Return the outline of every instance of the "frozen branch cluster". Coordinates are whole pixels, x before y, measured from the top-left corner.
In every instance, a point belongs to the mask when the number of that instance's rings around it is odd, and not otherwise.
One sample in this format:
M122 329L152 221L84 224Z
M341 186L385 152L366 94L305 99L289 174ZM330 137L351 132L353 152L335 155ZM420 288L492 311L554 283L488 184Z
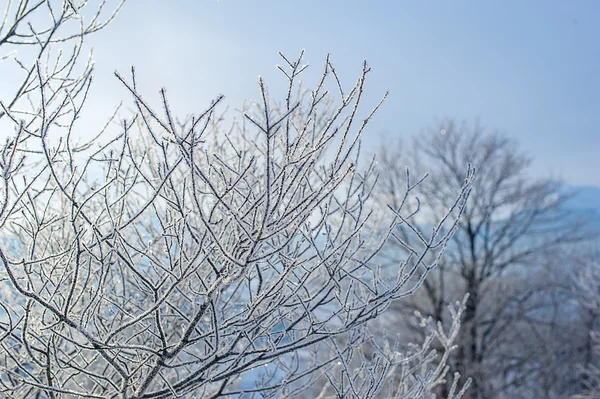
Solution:
M429 339L405 356L387 347L377 348L367 357L361 349L372 338L366 325L394 300L411 295L437 263L455 229L470 190L474 172L469 169L454 202L435 227L424 233L414 221L415 211L408 212L401 203L372 229L367 229L373 165L360 169L358 151L361 136L380 103L362 118L360 105L369 68L365 62L357 82L346 91L328 57L315 89L296 94L299 75L306 69L301 56L292 62L282 54L288 87L283 104L271 101L265 83L259 78L260 102L242 112L242 119L226 130L216 110L223 97L219 97L203 112L180 122L174 117L163 89L160 113L141 97L133 67L128 78L115 73L133 99L137 114L121 123L119 132L108 139L105 131L81 145L74 136L91 81L91 66L75 77L73 67L80 51L66 61L68 67L45 68L40 61L54 39L53 30L29 35L3 26L1 43L31 44L41 51L11 101L2 100L1 122L7 122L14 130L0 149L0 395L13 398L44 398L298 397L320 379L328 379L321 397L372 398L386 385L396 398L425 397L445 378L447 354L435 359L427 348L435 338L452 352L464 303L452 308L450 331L424 321ZM409 244L396 237L407 252L392 279L382 275L373 258L399 225L405 225L416 238ZM15 25L39 8L47 7L56 27L77 16L87 4L66 1L55 10L50 2L41 1L27 12L29 1L18 6ZM89 27L82 25L80 33L59 40L78 40L105 25L95 20ZM406 171L406 199L422 180L412 183ZM461 397L455 384L451 397Z
M379 337L373 336L369 338L354 357L350 356L337 362L338 367L326 372L327 381L315 396L319 398L334 397L357 397L406 399L415 398L434 399L441 396L435 394L435 389L447 383L450 387L444 398L462 398L469 388L471 380L467 379L465 384L459 389L460 374L456 371L450 380L447 375L451 368L447 364L450 356L457 348L456 342L460 328L461 319L465 306L466 296L463 301L447 306L452 323L447 332L441 322L436 322L430 317L425 317L417 312L415 317L425 337L424 341L419 345L404 342L399 339L395 339L394 346L390 345L391 340L385 332ZM348 384L346 390L341 389L344 385L344 376L353 376L354 381ZM366 384L364 376L368 376L367 381L376 383ZM352 367L353 361L359 365ZM359 379L363 384L355 384ZM384 342L380 346L377 342Z
M596 321L600 315L600 264L591 262L589 263L579 271L574 289L576 295L581 305L588 310L592 317L592 321ZM584 364L579 365L582 376L583 393L574 397L580 399L587 398L591 399L600 396L600 367L591 358L596 358L600 353L600 331L595 324L589 332L588 343L591 348L589 355Z

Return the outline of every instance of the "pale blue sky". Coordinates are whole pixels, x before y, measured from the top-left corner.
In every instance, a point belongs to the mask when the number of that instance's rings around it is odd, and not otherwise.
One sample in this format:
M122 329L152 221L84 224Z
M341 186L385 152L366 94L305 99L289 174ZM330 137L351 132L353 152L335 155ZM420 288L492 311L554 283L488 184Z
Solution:
M180 115L201 110L219 93L226 94L226 103L235 108L244 98L257 96L257 75L265 77L274 97L283 82L274 66L279 62L277 50L293 56L304 48L315 73L320 70L326 53L330 52L338 71L350 85L360 70L362 60L366 59L373 69L365 103L371 105L388 89L391 95L375 119L368 134L373 146L381 134L409 137L444 117L472 121L478 116L484 125L496 128L517 139L535 159L533 172L539 175L561 177L571 184L600 185L600 23L600 1L459 1L317 1L215 0L159 1L129 0L114 24L93 39L97 68L93 104L101 109L122 99L130 100L111 73L116 69L126 74L131 63L137 67L142 89L152 100L161 86L167 87L175 113Z

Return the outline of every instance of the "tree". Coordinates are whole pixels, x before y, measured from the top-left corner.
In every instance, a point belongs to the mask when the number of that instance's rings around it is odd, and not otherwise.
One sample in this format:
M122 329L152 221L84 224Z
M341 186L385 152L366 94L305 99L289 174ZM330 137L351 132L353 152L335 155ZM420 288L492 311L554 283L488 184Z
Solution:
M241 119L227 130L216 111L224 97L220 96L202 113L178 121L169 106L165 89L161 90L163 117L142 97L133 67L129 79L114 73L132 97L138 113L122 122L114 135L104 128L96 137L80 144L72 133L77 129L91 80L91 65L79 77L72 76L84 36L105 26L101 24L60 40L77 39L72 57L48 74L42 60L50 56L55 31L85 11L85 4L66 0L54 10L54 2L19 3L12 26L1 43L18 43L20 26L37 10L47 9L54 21L50 29L30 29L40 51L12 100L2 100L2 118L13 130L0 151L0 297L0 393L11 398L47 398L292 397L300 395L319 379L327 379L327 389L339 397L370 398L380 393L389 374L401 369L398 385L392 389L397 398L428 397L448 373L445 364L457 336L463 306L452 308L450 330L424 325L429 337L418 349L404 355L389 347L373 351L367 359L360 348L371 339L366 323L380 316L393 300L410 296L422 281L412 282L417 272L422 278L435 267L454 231L470 189L473 173L469 168L451 206L428 235L418 234L410 254L398 264L394 279L384 278L373 259L399 223L412 226L412 214L399 205L373 231L366 228L373 218L368 207L371 168L359 169L358 149L361 136L380 103L359 121L365 81L370 70L365 62L356 84L345 91L328 57L315 89L294 95L299 75L306 69L301 56L293 62L281 54L288 89L282 103L271 102L264 80L259 79L260 101L242 112ZM435 339L447 349L437 361L427 347ZM417 186L407 173L407 199ZM461 397L456 374L450 397ZM340 94L337 98L325 89L329 85ZM26 112L25 96L34 99Z
M600 350L600 258L596 241L595 248L579 254L577 267L571 272L571 276L574 281L571 285L571 293L580 307L579 311L574 313L581 315L576 325L582 338L578 340L576 344L568 348L571 352L579 354L578 363L568 371L572 373L575 371L579 381L579 385L574 398L597 398L600 394L600 363L597 358ZM570 309L573 313L574 306Z
M584 237L581 225L570 216L563 206L568 195L560 184L550 179L534 179L529 176L530 159L519 151L516 143L499 133L488 131L478 124L470 126L446 119L436 127L416 137L412 150L405 163L412 165L415 170L428 172L429 176L418 188L417 193L424 203L415 203L412 207L422 209L421 226L428 226L449 207L448 194L461 185L461 169L469 162L477 168L471 196L446 253L439 265L424 282L420 293L393 307L398 314L406 315L416 310L424 314L432 314L436 320L446 323L446 317L442 311L448 302L469 293L458 350L450 361L452 370L474 377L470 394L472 398L519 397L538 388L543 353L538 336L544 323L540 318L551 306L550 282L543 276L547 275L543 258L557 253L568 244L576 243ZM379 153L380 179L374 195L382 204L398 205L403 198L401 147L393 147L388 141ZM410 229L400 226L394 233L406 244L388 247L384 256L394 261L405 253L405 247L411 243ZM415 325L409 322L405 326L410 329Z

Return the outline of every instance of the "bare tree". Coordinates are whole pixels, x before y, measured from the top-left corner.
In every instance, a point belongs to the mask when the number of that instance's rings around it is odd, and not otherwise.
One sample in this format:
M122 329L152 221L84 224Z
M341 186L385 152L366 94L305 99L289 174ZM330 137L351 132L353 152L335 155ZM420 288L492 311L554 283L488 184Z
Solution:
M447 254L436 269L423 283L422 289L414 296L394 307L399 315L407 315L416 310L424 314L432 314L437 321L447 322L443 309L448 302L469 293L463 324L464 330L459 341L459 349L450 361L453 370L474 377L470 395L475 398L521 397L543 378L540 363L545 349L536 344L541 322L539 316L551 307L551 298L556 301L554 283L547 280L543 259L582 239L584 232L563 207L567 194L558 183L549 179L531 179L528 173L530 159L519 151L515 143L499 133L487 131L479 125L459 125L448 119L435 128L417 136L411 152L404 161L400 146L395 147L388 142L381 149L379 159L381 176L374 195L381 203L396 206L403 198L403 185L400 177L405 164L411 164L416 170L429 172L429 178L416 190L424 203L415 202L412 207L422 209L421 225L428 226L449 207L448 194L461 185L461 169L470 162L478 169L473 185L473 192L458 225L458 230L449 243ZM394 247L391 240L384 256L394 261L404 255L404 246ZM401 226L394 234L410 243L409 230ZM414 324L407 321L406 328L411 330Z
M598 361L600 352L600 254L596 245L595 249L583 252L583 256L580 255L578 264L573 273L575 281L571 286L572 293L581 307L578 313L582 316L576 324L583 338L577 341L577 345L571 345L570 351L580 353L579 362L574 368L579 378L579 384L575 398L597 398L600 394L600 362ZM573 342L573 337L568 337L567 342ZM571 307L571 312L578 309Z
M14 130L0 150L0 298L0 394L13 398L47 398L298 397L320 378L328 380L322 396L372 398L380 392L391 373L402 372L393 391L397 398L429 397L447 374L445 363L454 347L463 306L451 307L452 324L448 330L423 320L428 337L419 348L404 354L385 346L365 357L360 348L372 339L366 323L382 314L392 301L412 295L425 276L434 269L455 230L471 186L473 171L468 168L449 208L427 235L413 224L415 214L398 205L372 231L366 227L373 217L368 206L372 168L359 169L358 145L366 126L381 103L362 117L361 99L369 69L365 62L357 82L345 91L328 57L315 89L295 95L298 77L306 68L301 56L293 62L281 54L285 66L279 68L289 84L282 103L271 101L263 80L259 79L260 99L228 130L216 110L223 97L218 97L205 111L180 121L174 116L162 89L162 117L142 97L133 67L129 79L115 73L132 98L138 113L120 123L119 131L112 136L103 128L96 137L80 144L74 136L92 78L90 65L77 77L71 77L83 37L105 25L97 21L64 40L79 39L66 66L48 68L42 61L58 27L81 14L84 6L66 0L55 10L51 1L33 5L25 1L16 8L15 22L1 45L20 35L18 26L32 13L45 7L55 28L35 30L30 38L42 47L22 86L8 103L2 100L3 117ZM400 223L409 227L416 238L391 279L382 275L373 258ZM438 360L427 348L434 339L447 349ZM406 171L406 199L419 186ZM455 377L451 397L463 396Z

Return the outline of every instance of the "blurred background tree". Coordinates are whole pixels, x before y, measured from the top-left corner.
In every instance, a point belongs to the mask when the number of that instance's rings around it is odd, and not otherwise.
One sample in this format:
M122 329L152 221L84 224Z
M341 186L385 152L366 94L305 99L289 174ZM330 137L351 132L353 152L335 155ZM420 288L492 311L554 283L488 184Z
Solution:
M461 183L461 169L470 162L477 169L473 191L444 257L416 295L393 305L396 317L385 325L401 322L405 331L419 331L406 318L414 312L433 315L436 320L447 323L443 310L448 302L469 293L458 350L450 359L451 369L473 378L473 384L468 394L471 398L528 397L561 397L573 393L578 384L572 381L578 377L573 372L565 373L559 365L570 364L574 371L579 360L563 341L575 342L586 335L581 324L573 325L568 309L573 306L572 295L565 286L571 287L564 278L571 275L576 258L563 256L571 253L590 237L584 222L570 212L566 202L574 194L554 179L532 179L528 172L531 161L519 148L516 142L497 132L486 129L478 123L472 125L446 120L418 135L407 151L403 151L400 142L383 144L378 154L379 179L374 196L383 205L398 206L402 200L405 185L401 178L407 165L414 171L430 174L417 191L421 201L412 204L424 217L418 221L424 231L432 225L432 219L440 216L449 205L446 196ZM405 252L405 246L393 245L396 241L389 241L382 258L392 260ZM395 234L410 244L409 230L400 225ZM564 348L562 357L549 348Z

